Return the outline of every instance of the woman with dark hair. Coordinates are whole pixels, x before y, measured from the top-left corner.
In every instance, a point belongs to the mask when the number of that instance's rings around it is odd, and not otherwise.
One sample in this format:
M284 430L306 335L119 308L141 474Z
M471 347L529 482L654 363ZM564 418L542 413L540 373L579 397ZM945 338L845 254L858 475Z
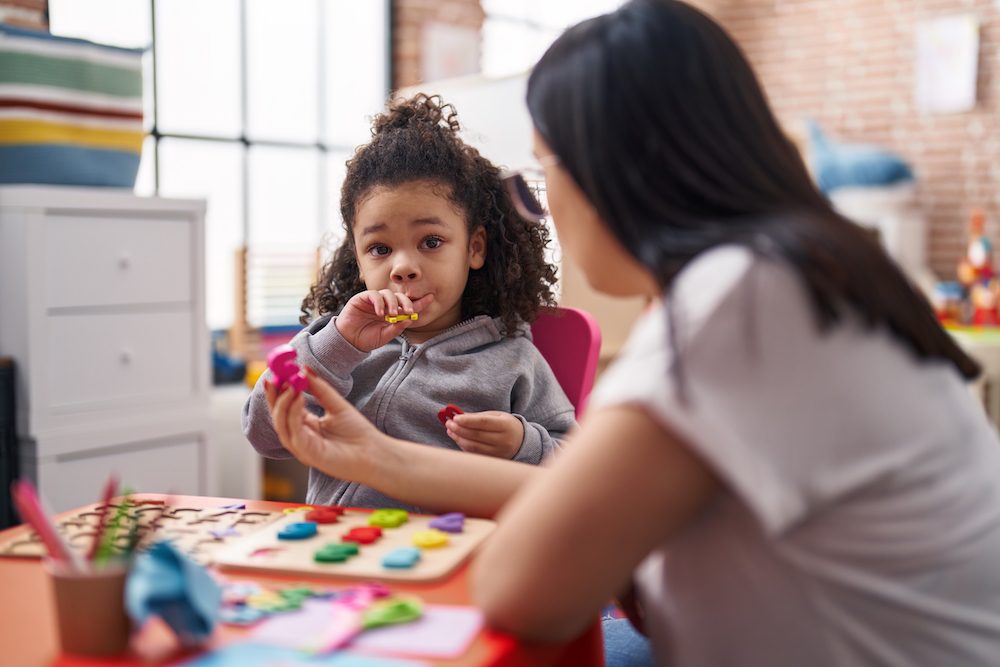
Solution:
M703 13L675 0L632 0L617 11L576 25L557 40L534 68L527 88L537 156L544 167L549 207L563 247L597 290L614 295L648 295L656 304L636 323L626 349L602 378L578 432L547 469L409 446L373 432L354 410L312 375L310 383L327 415L316 419L288 392L268 395L281 441L302 460L435 509L500 515L500 527L475 560L475 596L493 625L536 640L563 640L582 630L607 598L634 585L641 621L661 665L995 665L1000 645L1000 441L964 384L980 371L937 324L928 305L872 239L833 211L813 186L794 148L784 136L747 61L728 35ZM521 207L528 216L542 213L527 199Z

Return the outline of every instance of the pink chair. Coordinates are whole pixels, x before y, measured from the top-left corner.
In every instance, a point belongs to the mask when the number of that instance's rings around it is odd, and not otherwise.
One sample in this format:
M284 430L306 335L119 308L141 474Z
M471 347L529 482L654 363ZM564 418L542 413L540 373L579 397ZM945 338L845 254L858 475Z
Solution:
M595 378L601 343L601 334L598 322L588 313L580 309L558 307L542 309L531 327L533 342L549 364L562 388L573 405L578 419L582 416Z

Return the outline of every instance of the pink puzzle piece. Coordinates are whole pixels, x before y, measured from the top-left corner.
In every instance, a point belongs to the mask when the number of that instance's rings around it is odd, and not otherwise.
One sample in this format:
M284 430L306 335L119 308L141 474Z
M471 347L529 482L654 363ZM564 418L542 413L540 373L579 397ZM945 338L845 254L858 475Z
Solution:
M307 381L296 362L296 352L290 345L284 344L276 347L268 354L267 364L275 379L275 385L279 393L286 382L299 392L305 391L308 385Z

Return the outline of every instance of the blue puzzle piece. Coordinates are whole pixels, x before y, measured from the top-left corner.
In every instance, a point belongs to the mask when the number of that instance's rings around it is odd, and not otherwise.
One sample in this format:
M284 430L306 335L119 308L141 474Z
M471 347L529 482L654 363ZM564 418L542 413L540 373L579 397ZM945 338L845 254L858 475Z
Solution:
M385 555L382 561L383 566L387 568L398 569L407 569L412 567L420 560L421 556L420 550L415 547L400 547Z
M282 540L303 540L317 535L317 524L312 522L298 522L288 524L278 532L277 537Z
M224 607L220 609L220 620L224 623L235 625L250 625L261 619L265 614L265 612L256 608L245 606L240 606L236 607Z

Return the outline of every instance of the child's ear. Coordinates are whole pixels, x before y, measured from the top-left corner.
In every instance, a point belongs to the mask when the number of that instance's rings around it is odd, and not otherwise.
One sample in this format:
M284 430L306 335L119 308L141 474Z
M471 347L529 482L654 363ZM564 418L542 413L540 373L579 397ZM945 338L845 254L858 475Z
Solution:
M483 226L479 226L471 235L469 245L469 264L471 269L478 269L482 268L485 262L486 252L486 231Z

